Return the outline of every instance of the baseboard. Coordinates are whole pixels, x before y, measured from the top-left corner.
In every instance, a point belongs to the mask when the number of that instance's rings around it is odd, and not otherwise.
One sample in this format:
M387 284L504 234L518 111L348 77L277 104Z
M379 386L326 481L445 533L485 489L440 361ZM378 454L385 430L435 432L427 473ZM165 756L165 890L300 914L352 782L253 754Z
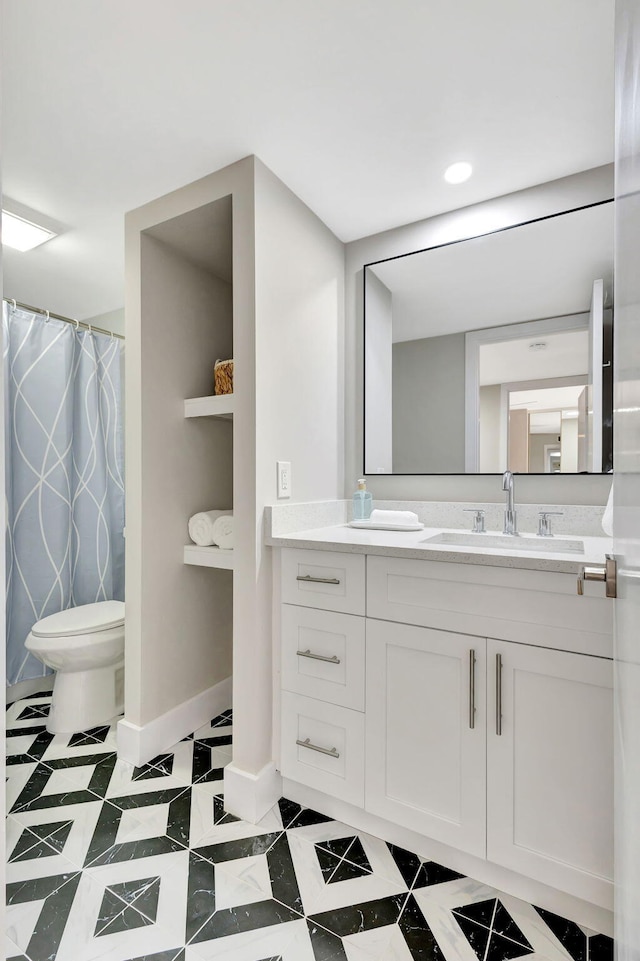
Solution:
M282 779L273 762L269 762L256 774L252 774L239 768L232 763L226 766L224 772L224 790L225 810L239 818L253 824L257 823L273 806L281 796Z
M613 938L613 912L502 867L491 862L463 852L372 814L345 802L284 777L282 781L282 793L287 798L355 828L416 853L426 860L433 860L478 881L557 914ZM225 790L225 809L227 801Z
M144 764L202 726L232 705L232 678L228 677L220 682L141 727L127 720L125 707L125 718L118 723L117 739L118 754L122 759L137 766Z
M6 688L6 703L9 704L21 699L40 692L52 690L55 677L55 673L50 673L42 677L27 679Z

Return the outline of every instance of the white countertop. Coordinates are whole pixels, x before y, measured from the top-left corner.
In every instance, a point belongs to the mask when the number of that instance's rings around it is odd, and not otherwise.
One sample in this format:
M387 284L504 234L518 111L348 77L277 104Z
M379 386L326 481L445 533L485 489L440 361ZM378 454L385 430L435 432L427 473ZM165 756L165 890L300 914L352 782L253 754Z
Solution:
M426 528L417 532L405 532L355 529L344 525L331 526L267 537L266 542L269 546L383 555L416 559L548 571L577 574L583 565L603 564L607 553L612 553L612 540L607 537L573 535L553 536L554 545L564 541L583 541L584 553L545 550L545 539L526 532L521 533L520 538L533 538L540 541L540 550L518 550L518 536L506 547L488 547L482 543L483 537L501 536L501 531L489 531L485 534L472 535L479 541L477 547L425 542L429 537L447 532L458 534L467 533L453 528Z

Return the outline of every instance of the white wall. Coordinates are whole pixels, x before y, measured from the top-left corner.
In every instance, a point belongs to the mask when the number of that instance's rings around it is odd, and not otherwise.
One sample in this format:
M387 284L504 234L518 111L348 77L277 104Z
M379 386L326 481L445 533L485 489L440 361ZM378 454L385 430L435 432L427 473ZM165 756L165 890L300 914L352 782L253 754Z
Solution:
M271 549L264 547L263 520L264 505L276 503L276 460L290 460L292 467L292 499L299 502L339 498L343 488L343 378L344 248L331 232L271 171L255 158L255 499L253 507L253 582L248 595L238 571L234 574L235 603L233 696L234 700L234 766L255 775L272 759L272 667L271 612L272 604Z
M84 319L84 322L114 333L124 335L125 333L125 318L124 307Z
M365 387L367 419L366 442L366 461L371 473L391 473L393 464L393 444L392 421L393 402L392 343L392 296L389 288L370 270L367 279L367 304L366 375Z
M350 243L346 248L346 331L345 352L347 372L345 402L346 468L345 497L351 493L354 481L362 472L362 370L363 346L362 323L362 269L365 264L456 239L473 236L483 232L613 197L613 172L611 166L606 166L401 227ZM498 479L490 476L433 476L372 477L369 484L375 499L430 499L480 501L500 500L502 496ZM608 494L611 478L599 476L556 476L518 478L517 496L522 503L550 503L603 504ZM443 191L452 189L443 185Z
M575 473L578 469L578 418L572 419L563 418L561 422L561 473Z

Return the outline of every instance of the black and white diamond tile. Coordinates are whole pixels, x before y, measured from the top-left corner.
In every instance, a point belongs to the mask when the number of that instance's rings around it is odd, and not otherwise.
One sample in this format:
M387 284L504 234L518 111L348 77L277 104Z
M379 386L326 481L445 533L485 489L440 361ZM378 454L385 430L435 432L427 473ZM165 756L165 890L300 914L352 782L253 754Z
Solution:
M465 961L511 961L520 957L550 961L613 961L611 939L465 877L452 870L284 798L255 826L225 811L223 772L231 757L232 713L225 712L140 768L116 758L116 721L76 734L50 736L45 726L51 696L41 694L14 703L7 710L7 957L20 961Z

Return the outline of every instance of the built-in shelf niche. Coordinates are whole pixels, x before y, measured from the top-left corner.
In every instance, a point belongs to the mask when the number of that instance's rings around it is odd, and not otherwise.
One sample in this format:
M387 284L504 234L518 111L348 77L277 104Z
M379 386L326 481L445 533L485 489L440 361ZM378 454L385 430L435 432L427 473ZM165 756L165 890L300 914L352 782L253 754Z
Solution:
M184 404L184 418L211 417L217 417L225 419L232 419L234 411L234 394L227 394L225 395L214 395L185 399Z
M233 570L233 550L224 550L218 547L212 546L200 546L193 544L184 546L184 564L191 565L214 568L228 570Z

